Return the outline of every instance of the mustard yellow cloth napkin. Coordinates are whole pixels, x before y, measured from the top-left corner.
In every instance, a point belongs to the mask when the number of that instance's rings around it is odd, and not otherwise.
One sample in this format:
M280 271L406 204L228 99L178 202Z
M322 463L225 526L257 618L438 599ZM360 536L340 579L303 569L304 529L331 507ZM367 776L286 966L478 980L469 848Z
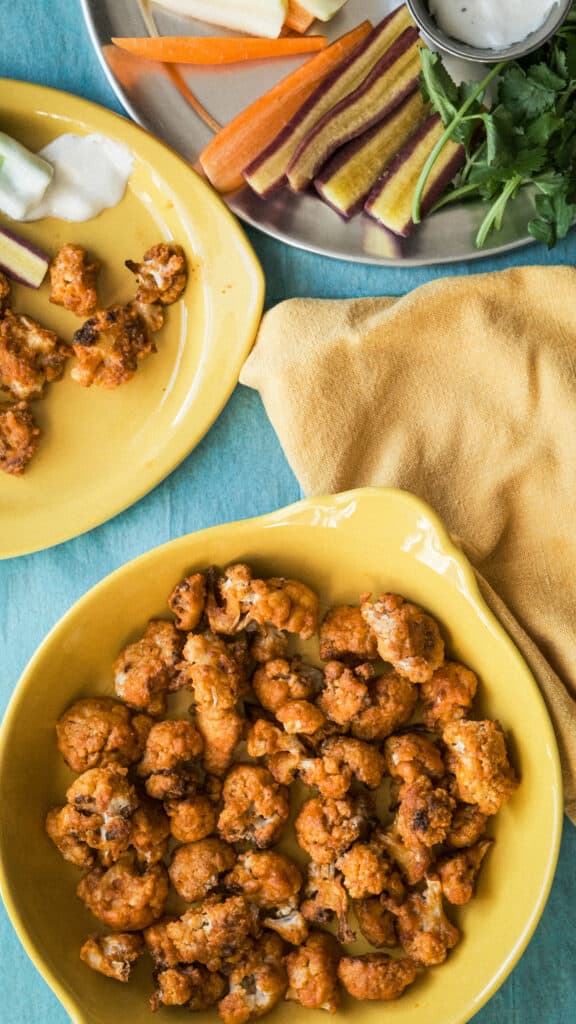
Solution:
M258 390L295 475L308 495L334 492L364 485L398 486L413 492L433 506L459 541L477 571L485 597L525 657L541 687L556 730L562 761L566 812L576 822L576 270L568 267L526 267L480 275L431 281L398 300L385 297L351 300L287 300L265 314L255 346L243 367L240 382Z

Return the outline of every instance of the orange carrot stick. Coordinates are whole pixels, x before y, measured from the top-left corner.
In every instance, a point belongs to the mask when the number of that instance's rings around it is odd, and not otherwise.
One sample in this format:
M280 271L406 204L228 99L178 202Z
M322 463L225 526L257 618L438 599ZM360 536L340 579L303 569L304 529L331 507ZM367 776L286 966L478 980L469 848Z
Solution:
M211 36L199 37L155 37L113 38L112 42L117 46L137 56L167 63L214 65L240 62L314 52L324 49L328 43L323 35L301 36L297 35L271 39L258 37L215 37Z
M215 188L223 193L237 189L245 183L241 173L248 165L271 141L328 73L349 55L369 33L372 27L370 21L365 21L311 58L244 109L215 135L200 155L200 163L207 177Z
M288 0L288 8L286 17L284 23L284 27L302 34L308 31L308 30L316 19L295 0Z

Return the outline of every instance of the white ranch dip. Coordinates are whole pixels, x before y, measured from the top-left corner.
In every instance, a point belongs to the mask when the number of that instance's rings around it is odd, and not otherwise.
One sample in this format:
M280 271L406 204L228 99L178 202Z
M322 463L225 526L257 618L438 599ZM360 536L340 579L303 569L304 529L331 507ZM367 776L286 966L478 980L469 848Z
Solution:
M523 40L542 25L552 9L556 6L557 0L427 0L430 12L441 29L454 38L470 45L482 48L499 49Z
M104 209L115 206L123 196L133 165L133 155L128 146L96 133L85 136L67 133L57 137L37 153L54 167L54 174L41 202L32 208L22 220L31 221L46 217L53 217L72 222L86 221L93 218Z

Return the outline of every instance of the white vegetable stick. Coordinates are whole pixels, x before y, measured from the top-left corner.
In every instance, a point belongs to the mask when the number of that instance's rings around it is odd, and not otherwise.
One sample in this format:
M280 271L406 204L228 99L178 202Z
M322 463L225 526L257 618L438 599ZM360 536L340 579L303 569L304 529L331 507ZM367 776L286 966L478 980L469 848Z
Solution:
M15 220L20 220L41 200L52 178L53 169L49 162L32 153L17 141L0 131L0 210Z
M298 0L300 6L316 18L322 21L329 21L345 4L348 0Z
M287 0L156 0L164 7L180 14L187 15L196 19L252 35L273 38L279 37L287 12Z

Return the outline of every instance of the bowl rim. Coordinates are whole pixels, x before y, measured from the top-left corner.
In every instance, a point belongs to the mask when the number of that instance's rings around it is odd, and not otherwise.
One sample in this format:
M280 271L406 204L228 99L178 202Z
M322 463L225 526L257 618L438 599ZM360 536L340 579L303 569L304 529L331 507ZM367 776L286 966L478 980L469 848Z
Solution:
M516 965L534 933L547 901L553 881L560 848L563 819L562 773L556 737L543 695L526 661L482 595L473 566L451 535L440 517L430 505L411 492L395 487L366 487L301 499L271 512L241 520L233 520L190 532L148 549L124 563L103 577L70 606L44 637L25 667L16 685L0 726L0 779L4 776L3 767L11 737L11 726L26 696L37 665L60 633L65 634L70 621L115 580L164 551L181 546L191 539L207 538L240 525L243 529L255 530L300 524L314 526L307 516L318 507L345 510L353 503L378 502L390 500L404 504L429 522L440 544L441 553L457 564L460 591L471 603L489 631L508 646L509 652L530 684L541 707L554 782L551 795L553 830L548 850L545 875L539 888L537 898L522 933L488 986L478 996L471 1011L472 1016L492 997ZM75 1024L93 1024L37 950L34 940L24 925L21 914L12 895L5 863L3 833L0 828L0 895L15 931L27 955ZM452 1021L448 1024L465 1024L471 1016Z
M495 64L505 61L518 60L544 45L558 30L566 19L572 6L572 0L555 0L557 7L551 9L548 16L539 28L522 40L499 49L476 47L453 37L442 30L429 10L427 0L404 0L411 15L425 37L431 41L440 51L453 57L480 63Z

